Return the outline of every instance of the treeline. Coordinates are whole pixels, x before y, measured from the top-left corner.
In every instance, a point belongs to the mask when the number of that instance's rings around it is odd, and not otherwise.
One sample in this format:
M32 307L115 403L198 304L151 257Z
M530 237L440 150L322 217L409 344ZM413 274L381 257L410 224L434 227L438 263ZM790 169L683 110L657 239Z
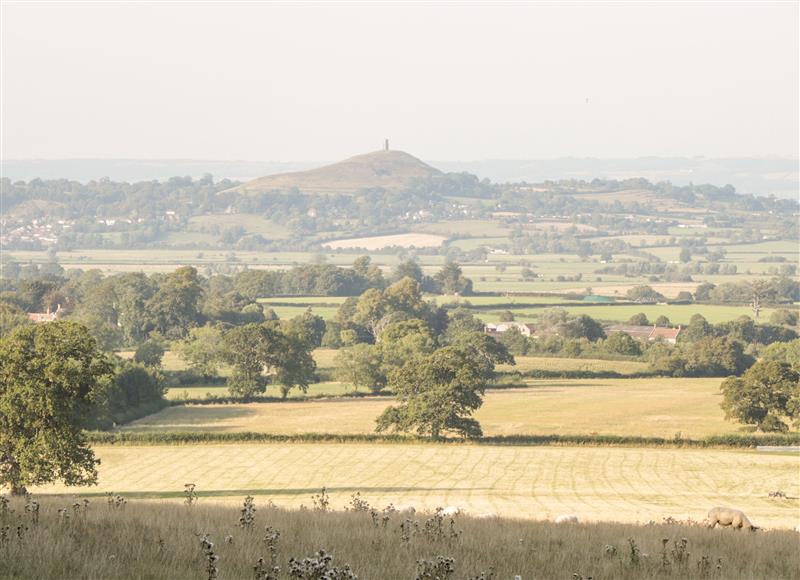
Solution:
M303 250L315 248L320 244L313 236L322 232L356 235L373 233L376 227L394 229L403 224L416 223L422 215L427 220L463 218L465 208L444 196L451 195L474 197L493 196L494 186L467 174L446 174L432 178L416 180L402 191L365 189L352 194L306 194L298 190L266 192L257 194L229 191L239 183L228 180L215 181L210 174L198 179L175 177L165 181L117 182L104 179L83 183L67 180L2 181L5 209L12 218L28 224L34 219L50 225L49 235L57 236L56 248L63 249L94 247L112 248L116 247L149 246L161 241L170 233L184 231L193 216L224 213L255 213L289 228L291 236L284 240L273 240L258 234L249 234L241 228L227 228L215 245L234 249L273 250L289 248ZM20 241L10 243L16 249L42 249L48 245L40 241ZM483 210L475 209L473 218L483 214Z
M217 275L205 278L192 267L182 267L169 274L126 273L105 277L98 271L64 270L56 264L46 268L6 270L5 274L16 273L18 278L0 280L0 333L6 333L15 326L27 322L27 312L55 311L60 307L72 318L87 326L106 350L137 346L154 334L168 340L183 338L193 328L209 323L243 324L258 323L277 318L274 313L257 302L259 298L290 295L357 296L369 289L385 289L393 282L406 278L413 279L424 292L469 295L472 291L472 282L463 276L461 269L456 263L447 263L433 276L425 275L416 262L408 261L400 263L387 279L367 256L356 259L351 269L324 264L299 266L286 271L245 271L233 276Z
M766 218L779 228L781 237L796 239L798 232L796 221L789 218L798 209L795 201L739 195L730 186L653 184L643 179L546 182L542 184L494 184L466 173L450 173L413 181L403 190L366 189L350 194L307 194L298 190L246 193L230 190L238 184L228 180L215 181L210 174L198 179L175 177L165 181L115 182L105 179L84 182L35 179L25 183L2 180L6 212L12 221L47 223L58 249L134 247L150 247L162 242L170 233L186 231L193 216L226 213L247 213L260 215L291 230L287 239L275 239L237 227L227 227L211 245L230 249L251 250L315 250L329 235L368 235L380 231L397 231L412 224L440 220L490 217L492 211L526 214L518 218L505 218L510 227L533 216L576 216L576 220L609 231L666 234L675 221L631 216L658 216L658 210L641 203L608 202L571 194L635 188L646 189L697 207L744 210L709 216L707 225L736 228L736 240L762 240L760 228ZM512 249L516 252L556 252L582 255L622 251L621 246L588 242L572 231L544 235L533 233L519 236ZM51 243L27 237L10 238L14 249L43 249ZM489 201L485 204L465 204L455 198L477 198ZM183 246L201 248L187 239Z
M629 277L660 276L663 280L673 282L692 281L692 275L735 275L738 271L737 265L728 263L710 262L694 262L690 264L680 265L649 261L628 261L606 266L595 270L595 273L606 275L610 274Z
M516 328L496 335L497 340L504 344L510 352L516 355L555 355L567 357L608 358L620 357L646 361L654 373L671 376L717 376L740 375L752 365L764 347L788 343L797 339L797 313L789 310L776 311L768 324L757 324L746 315L736 320L712 325L700 314L693 315L688 326L683 327L677 336L677 344L672 345L663 340L645 341L635 339L622 332L606 332L601 324L587 315L574 315L561 308L544 310L535 324L535 338L525 336ZM639 313L628 321L629 325L674 327L667 317L662 316L651 322L644 313ZM450 316L469 316L468 312L454 313ZM509 313L504 318L513 320L513 315Z

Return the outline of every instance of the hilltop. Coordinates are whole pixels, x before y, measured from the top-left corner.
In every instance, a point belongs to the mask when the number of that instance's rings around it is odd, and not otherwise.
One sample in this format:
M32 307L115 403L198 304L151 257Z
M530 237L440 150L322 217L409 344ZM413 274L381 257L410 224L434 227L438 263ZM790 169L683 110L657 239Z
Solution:
M330 193L351 194L363 189L378 188L389 190L401 190L408 186L414 179L431 177L441 175L440 171L404 151L381 150L352 157L337 163L309 170L276 174L255 179L229 190L244 193L257 193L271 191L285 191L296 188L303 193Z

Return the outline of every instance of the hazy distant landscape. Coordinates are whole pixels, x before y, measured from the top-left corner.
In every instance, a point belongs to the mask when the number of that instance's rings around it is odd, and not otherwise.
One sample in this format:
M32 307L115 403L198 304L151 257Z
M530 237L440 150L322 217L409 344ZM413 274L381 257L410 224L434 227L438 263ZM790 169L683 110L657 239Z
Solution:
M623 179L642 176L652 182L669 181L677 185L696 183L732 184L739 192L790 198L800 196L800 178L797 159L776 157L764 158L685 158L646 157L629 159L565 158L530 160L495 160L452 161L430 160L432 165L448 172L466 172L497 182L534 182L563 179ZM189 176L199 178L208 173L220 179L225 178L237 181L246 181L264 175L309 169L325 162L230 161L65 159L61 160L0 160L2 175L14 181L35 179L61 178L83 181L105 177L117 181L163 180L175 176Z
M800 579L800 87L798 3L368 3L19 2L2 4L2 158L0 162L0 579L506 580Z

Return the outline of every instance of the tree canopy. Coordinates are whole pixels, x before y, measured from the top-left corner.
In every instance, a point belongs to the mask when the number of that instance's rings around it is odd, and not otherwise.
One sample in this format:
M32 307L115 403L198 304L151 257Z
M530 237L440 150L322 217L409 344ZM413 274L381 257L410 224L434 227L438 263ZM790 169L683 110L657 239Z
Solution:
M474 437L483 435L479 423L471 416L482 404L487 381L492 378L495 364L510 363L514 361L502 345L482 334L475 333L463 336L455 344L441 348L429 354L416 357L410 360L401 368L390 373L389 386L396 395L399 405L389 407L377 418L377 432L392 429L399 431L411 431L437 439L449 431L463 437Z
M86 443L82 430L91 413L92 403L102 396L103 385L110 377L112 368L109 360L98 349L95 341L85 328L73 322L63 322L21 327L0 342L0 485L9 486L13 493L23 493L26 485L37 485L59 480L68 485L88 485L97 482L96 460L91 449Z

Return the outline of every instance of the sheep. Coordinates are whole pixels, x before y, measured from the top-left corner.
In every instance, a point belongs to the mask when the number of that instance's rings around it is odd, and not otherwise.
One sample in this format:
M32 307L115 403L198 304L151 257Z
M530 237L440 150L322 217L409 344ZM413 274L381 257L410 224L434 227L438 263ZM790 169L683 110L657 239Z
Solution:
M576 515L569 515L563 515L559 516L555 519L555 523L559 524L568 523L572 523L576 524L580 522Z
M484 519L482 520L491 519L495 519L499 518L499 514L492 512L486 512L488 513L483 513L475 516L476 519Z
M741 510L723 507L714 507L708 513L708 527L713 528L718 525L723 526L730 526L735 529L757 530L758 528L754 526L745 514Z
M402 504L394 507L393 511L401 515L413 516L416 512L415 506L409 505L402 505Z
M448 506L441 509L441 515L447 517L451 517L459 515L461 512L460 508L456 506Z

